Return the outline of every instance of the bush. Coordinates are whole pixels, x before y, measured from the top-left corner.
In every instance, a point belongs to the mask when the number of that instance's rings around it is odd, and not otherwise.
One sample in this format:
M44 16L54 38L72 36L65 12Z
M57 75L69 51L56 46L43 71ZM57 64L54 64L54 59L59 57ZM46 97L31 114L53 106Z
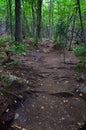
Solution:
M2 64L10 63L12 61L12 64L14 64L16 63L12 60L11 59L12 54L13 55L17 55L22 56L26 55L26 52L25 51L28 45L23 43L17 42L0 42L0 59L3 58ZM3 57L4 55L4 59ZM10 64L10 65L11 65L11 64Z
M81 45L78 46L74 49L73 49L75 56L80 57L86 57L86 47L84 46L79 46Z
M27 45L22 43L16 42L14 43L10 43L9 46L6 51L8 51L9 54L14 55L20 55L21 56L26 55L25 51L27 47Z
M78 45L80 46L78 46L75 48L73 50L75 56L79 57L80 61L81 62L77 63L76 67L77 67L81 69L86 69L86 47L84 46Z

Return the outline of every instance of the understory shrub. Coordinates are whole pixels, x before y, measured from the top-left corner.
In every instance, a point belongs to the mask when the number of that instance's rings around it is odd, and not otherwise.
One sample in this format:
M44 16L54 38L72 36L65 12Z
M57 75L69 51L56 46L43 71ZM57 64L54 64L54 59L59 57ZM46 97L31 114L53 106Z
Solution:
M22 56L26 55L26 52L25 52L28 45L24 43L16 42L0 42L0 60L2 57L3 59L3 63L10 62L12 61L12 64L14 64L16 63L12 60L10 60L12 55L17 55ZM4 57L5 58L3 58L3 57ZM11 63L10 64L11 66Z
M79 57L80 61L76 64L76 67L82 69L86 69L86 47L82 45L80 45L75 48L73 50L75 56Z

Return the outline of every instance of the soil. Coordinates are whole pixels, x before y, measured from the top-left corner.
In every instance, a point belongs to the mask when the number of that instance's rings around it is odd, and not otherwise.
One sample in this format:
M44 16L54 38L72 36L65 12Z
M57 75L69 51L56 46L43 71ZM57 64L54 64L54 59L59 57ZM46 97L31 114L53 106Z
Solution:
M25 85L15 85L15 83L14 83L10 86L6 88L4 86L2 81L0 81L0 130L77 130L86 129L86 124L85 126L86 118L86 93L80 93L76 92L76 88L86 86L86 80L78 80L81 73L81 72L75 69L75 64L76 64L78 60L77 58L73 56L72 52L68 51L66 51L66 63L64 63L63 58L63 50L56 50L51 46L46 46L46 43L38 48L29 47L26 56L21 57L15 56L11 57L19 63L10 67L5 65L3 69L0 69L0 73L3 74L10 74L15 75L22 78L23 79L25 79L28 84L24 86ZM86 78L86 71L82 72Z

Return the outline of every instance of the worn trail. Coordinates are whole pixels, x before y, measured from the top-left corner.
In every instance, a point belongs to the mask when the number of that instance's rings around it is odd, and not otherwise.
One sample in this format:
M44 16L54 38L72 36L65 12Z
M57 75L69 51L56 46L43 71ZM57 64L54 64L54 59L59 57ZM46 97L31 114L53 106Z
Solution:
M37 49L39 50L31 50L27 52L27 56L21 59L20 60L25 67L26 65L26 68L22 77L26 78L27 81L29 81L30 86L29 86L32 91L31 93L28 91L23 92L25 96L25 99L20 106L16 109L14 120L10 129L13 128L15 130L19 128L22 130L76 130L83 125L86 120L86 102L81 98L77 96L73 93L78 84L76 80L75 81L76 75L74 68L74 64L64 64L63 61L63 54L61 51L59 52L55 50L45 52L43 47L43 50ZM71 63L76 63L76 58L73 57L70 52L67 52L67 57L66 59L68 63L73 62Z

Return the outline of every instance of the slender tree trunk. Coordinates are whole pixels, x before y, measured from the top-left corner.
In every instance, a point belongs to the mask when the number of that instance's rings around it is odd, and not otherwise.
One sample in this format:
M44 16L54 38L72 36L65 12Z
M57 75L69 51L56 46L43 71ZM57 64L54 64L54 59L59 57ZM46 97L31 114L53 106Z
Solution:
M85 37L83 24L81 12L80 4L80 0L77 0L77 3L79 14L81 25L83 35L85 47L86 47L86 38Z
M19 41L17 42L21 41L21 34L22 36L21 29L21 0L15 0L15 41Z
M52 39L52 35L53 27L53 0L50 0L49 15L49 39Z
M23 17L22 26L22 33L24 39L28 34L28 30L27 32L28 28L28 23L26 13L24 0L22 0L23 12L22 10L23 14L22 12Z
M11 40L13 36L13 32L12 23L12 0L9 0L9 13L10 17L9 15L10 21L9 19L10 23L10 28Z
M73 22L73 25L71 35L69 48L70 50L71 48L73 37L75 25L76 18L77 12L77 8L76 6L75 11Z
M9 25L9 5L7 0L6 1L6 10L7 8L6 17L6 30L7 36L9 33L9 29L8 31Z
M34 3L35 2L31 1L31 5L32 13L32 28L33 36L36 37L35 35L36 29L36 25L35 21L36 21L34 8Z
M73 24L71 35L70 42L69 49L71 49L73 37L75 24L75 17L74 15Z
M42 14L42 1L44 0L37 0L37 22L36 35L36 44L41 37L41 26Z

